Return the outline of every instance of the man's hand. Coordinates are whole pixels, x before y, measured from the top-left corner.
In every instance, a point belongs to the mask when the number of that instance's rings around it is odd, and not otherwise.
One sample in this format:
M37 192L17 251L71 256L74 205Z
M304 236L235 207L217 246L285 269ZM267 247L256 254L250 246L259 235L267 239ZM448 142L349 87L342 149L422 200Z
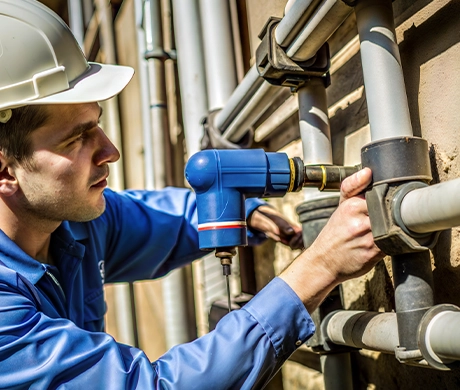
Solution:
M371 182L372 175L370 170L366 168L349 177L342 183L340 204L313 244L294 261L280 276L299 296L311 313L335 286L346 280L360 276L368 272L384 255L374 243L365 199L362 193Z
M290 223L280 212L269 206L260 206L252 212L247 221L249 227L252 229L258 230L264 233L270 238L277 242L280 242L288 246L292 249L303 249L302 229L299 225Z

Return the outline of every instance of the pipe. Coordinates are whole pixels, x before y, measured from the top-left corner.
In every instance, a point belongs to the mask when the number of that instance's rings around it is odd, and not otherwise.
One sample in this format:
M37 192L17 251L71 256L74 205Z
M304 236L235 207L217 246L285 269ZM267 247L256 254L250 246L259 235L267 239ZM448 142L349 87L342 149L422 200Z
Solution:
M272 105L275 95L281 92L279 87L272 85L265 81L264 81L259 89L256 91L237 115L234 120L227 128L223 135L224 138L234 142L236 142L240 140L251 126L254 121L269 107Z
M162 56L164 52L162 30L162 22L160 0L145 0L143 10L143 27L145 44L140 46L146 49L141 64L143 71L142 76L148 78L140 83L149 88L142 93L147 99L148 107L146 120L148 125L144 134L145 146L144 144L146 179L147 189L160 189L166 187L165 156L165 136L169 127L166 100L165 70ZM164 305L166 346L168 350L173 346L190 341L188 335L186 301L184 286L183 270L176 270L162 280L163 301ZM142 8L142 3L138 1L136 5ZM147 52L149 59L144 59Z
M144 19L144 14L146 14L146 10L144 10L144 0L134 0L134 8L137 38L138 56L139 66L137 70L137 75L140 81L139 84L141 99L142 127L143 141L146 146L143 151L144 169L144 187L150 190L155 188L153 155L150 145L152 145L151 122L149 101L150 103L149 78L147 61L145 58L145 54L147 50L146 45L146 32L143 25Z
M325 354L320 356L321 371L323 373L324 385L325 390L353 390L352 372L351 365L350 353L339 353L335 354Z
M418 349L418 342L416 329L426 311L434 304L433 279L429 251L415 253L408 253L392 256L392 267L395 292L395 306L398 325L398 330L400 346L409 351Z
M235 58L233 50L233 45L230 10L228 0L200 0L200 11L203 39L206 79L208 98L208 109L211 111L222 108L237 85L236 71L235 66Z
M351 12L352 8L347 6L340 0L325 0L318 8L309 1L297 1L291 5L275 31L275 38L278 44L287 45L293 42L287 52L288 56L304 61L313 57L320 48ZM246 131L251 120L246 117L251 110L258 106L262 94L267 100L275 93L275 89L269 87L259 76L256 66L253 66L235 90L223 109L216 117L215 126L224 132L224 137L233 141L237 140ZM251 104L251 109L245 110L245 114L238 114L246 104ZM240 116L237 123L232 124L232 128L227 135L227 129L237 116ZM295 37L298 31L303 24L307 23L299 36ZM236 131L236 127L240 125L244 123L243 129ZM252 98L261 87L263 91L258 93L258 97ZM322 26L327 26L327 29L317 28L323 20ZM306 22L313 12L314 14L311 20Z
M292 42L286 51L287 56L297 61L306 61L314 57L317 52L320 48L338 28L354 9L341 0L323 0L306 23L302 30ZM294 12L296 3L288 13Z
M244 105L249 101L254 94L263 84L267 83L261 78L259 76L256 66L254 65L249 70L241 82L234 91L221 111L217 114L216 119L215 126L222 131L225 131L229 125L235 118Z
M332 165L332 153L331 140L326 93L326 88L324 82L321 78L311 78L307 83L298 90L300 135L302 140L304 163L305 165L320 164Z
M395 36L393 13L391 0L360 0L355 9L361 48L361 56L372 141L377 141L382 139L400 136L409 136L413 135L399 51Z
M68 0L67 3L68 7L69 21L69 26L72 32L81 48L83 48L84 36L84 29L83 12L81 0Z
M344 345L356 348L361 348L378 351L386 353L394 353L395 348L399 346L397 319L395 313L384 313L360 311L341 310L332 313L327 317L322 325L326 330L327 338L335 344Z
M441 361L450 360L460 360L460 334L459 330L460 318L460 311L448 311L446 310L436 315L429 323L425 336L425 343L433 354L435 358L437 358Z
M203 130L201 124L202 119L207 115L208 109L208 105L202 44L202 38L201 34L199 12L197 0L172 0L174 25L174 30L176 38L179 78L186 143L188 158L200 150L201 139L203 135Z
M460 192L460 179L456 179L409 192L402 200L400 211L402 220L406 227L412 231L418 233L425 233L438 231L448 229L460 225L460 203L457 196Z

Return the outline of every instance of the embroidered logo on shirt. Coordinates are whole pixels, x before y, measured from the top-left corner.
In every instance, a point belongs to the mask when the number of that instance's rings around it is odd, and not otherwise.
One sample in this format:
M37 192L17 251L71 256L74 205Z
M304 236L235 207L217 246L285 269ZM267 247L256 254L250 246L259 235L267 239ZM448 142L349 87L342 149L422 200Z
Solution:
M105 281L105 275L104 260L100 260L98 264L101 277L102 283L106 282Z

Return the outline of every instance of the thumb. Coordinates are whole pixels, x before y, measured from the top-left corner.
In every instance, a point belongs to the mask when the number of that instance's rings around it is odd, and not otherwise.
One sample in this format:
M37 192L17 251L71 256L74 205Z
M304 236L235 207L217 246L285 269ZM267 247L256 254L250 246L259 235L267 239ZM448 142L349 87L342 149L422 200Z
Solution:
M364 168L351 176L345 179L342 183L340 191L340 203L347 199L351 198L360 194L367 188L372 181L372 171L368 168Z

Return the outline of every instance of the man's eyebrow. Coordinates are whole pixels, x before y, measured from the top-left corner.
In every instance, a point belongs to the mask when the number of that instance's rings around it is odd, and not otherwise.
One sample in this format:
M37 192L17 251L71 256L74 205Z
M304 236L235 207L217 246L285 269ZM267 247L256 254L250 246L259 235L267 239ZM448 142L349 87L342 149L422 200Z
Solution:
M65 140L71 139L80 135L86 131L90 130L98 125L98 121L89 121L87 122L78 124L71 129L63 138L62 141L67 141ZM100 106L100 111L98 119L102 116L103 112L102 106L101 108Z

